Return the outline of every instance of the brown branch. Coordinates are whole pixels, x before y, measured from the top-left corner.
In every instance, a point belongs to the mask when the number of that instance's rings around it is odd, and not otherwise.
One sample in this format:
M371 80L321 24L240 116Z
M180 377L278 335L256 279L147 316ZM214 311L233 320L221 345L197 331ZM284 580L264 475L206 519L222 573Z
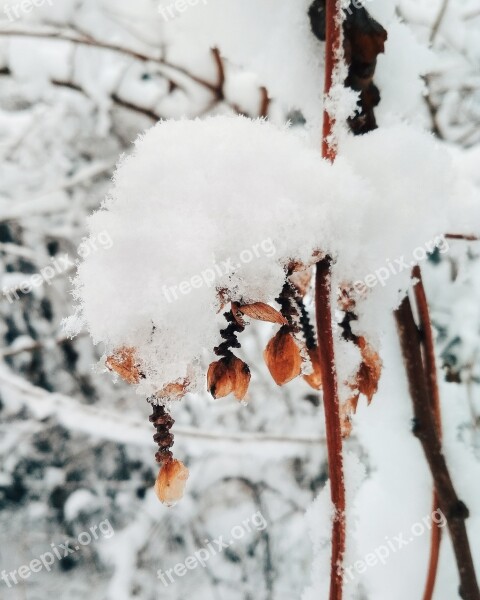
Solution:
M191 73L185 68L175 64L171 63L160 57L146 54L118 45L101 41L91 37L73 35L63 31L44 31L0 30L0 36L17 37L26 37L70 42L75 44L107 50L126 55L143 62L154 62L187 77L196 83L206 88L216 95L217 89L216 85L209 82Z
M346 504L343 465L342 443L339 400L337 386L332 325L331 292L331 259L327 257L321 260L316 266L316 293L315 300L319 358L322 377L328 460L331 498L335 511L333 522L332 533L331 573L330 588L330 600L341 600L342 596L343 566L342 566L346 540L345 519Z
M414 287L417 308L422 339L424 374L426 379L430 405L435 421L436 433L440 441L442 440L442 425L440 399L437 377L437 371L433 333L427 300L420 267L418 265L413 268L412 275L417 281ZM432 600L438 567L441 539L441 526L437 524L432 527L429 565L423 600ZM432 515L439 507L438 492L434 488L432 504Z
M58 30L41 31L27 30L0 30L0 36L19 37L27 37L70 42L74 44L97 48L122 54L143 62L152 62L161 66L164 74L171 86L178 87L178 83L172 80L165 71L170 71L187 78L191 81L205 88L212 93L216 101L225 101L224 91L225 77L225 72L222 58L218 49L212 49L212 53L218 69L218 81L214 84L192 73L186 68L168 61L160 57L143 53L126 47L98 40L90 36ZM134 110L136 106L117 98L118 103ZM237 114L245 114L234 104L226 102ZM152 118L159 119L151 110L140 111ZM263 99L265 87L259 87Z
M223 60L221 56L220 52L218 48L213 48L212 53L217 69L218 76L218 80L216 85L215 94L218 101L223 101L225 98L224 92L225 78L225 70Z
M342 40L342 23L336 0L326 0L326 4L325 8L326 12L326 38L325 61L324 102L329 94L332 87L337 58L341 50ZM335 146L331 138L335 121L333 116L324 109L323 126L322 153L323 157L333 161L336 155Z
M429 385L423 368L421 346L421 336L415 322L409 298L406 296L395 314L414 412L414 433L421 443L433 478L440 508L446 517L460 578L459 596L464 600L480 600L480 592L476 578L465 522L469 515L467 507L457 496L443 452L429 398Z
M455 234L445 234L444 238L449 239L459 240L472 241L480 241L480 237L479 237L475 235Z
M268 94L268 90L263 86L261 88L260 86L261 100L259 113L259 117L266 118L268 117L268 115L270 104L270 98Z
M340 405L337 383L332 322L331 291L331 274L332 260L328 256L317 262L316 273L315 304L319 358L323 389L324 412L326 429L328 464L331 500L335 510L332 527L330 585L330 600L342 600L343 592L343 564L346 542L346 499L343 462ZM328 97L333 83L336 64L341 51L342 35L342 26L341 9L336 0L326 0L326 30L324 100ZM323 108L322 157L333 162L336 156L336 147L333 138L334 117Z

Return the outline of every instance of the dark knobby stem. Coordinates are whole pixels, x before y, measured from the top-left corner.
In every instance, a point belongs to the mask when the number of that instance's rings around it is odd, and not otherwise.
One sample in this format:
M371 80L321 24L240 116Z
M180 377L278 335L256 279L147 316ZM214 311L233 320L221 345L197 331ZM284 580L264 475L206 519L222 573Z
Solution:
M465 522L469 514L467 507L458 497L453 484L443 452L434 416L429 399L429 386L423 366L421 347L421 336L415 322L410 301L407 295L400 305L395 314L414 412L414 433L421 443L432 474L440 508L446 517L460 577L459 595L464 600L480 600L480 593L477 582Z
M420 266L414 266L412 276L417 280L414 290L422 337L423 357L423 362L429 397L430 406L434 416L437 434L440 441L442 440L442 431L440 398L437 379L437 372L433 333L429 311L428 303L425 291ZM431 534L431 543L429 564L423 600L432 600L438 567L441 539L441 531L440 524L434 524ZM438 495L436 490L433 491L432 514L439 508Z
M325 416L329 474L331 490L331 497L335 510L332 532L331 576L330 587L330 600L341 600L342 596L343 567L342 566L346 540L345 517L346 505L343 466L342 441L339 400L337 387L332 322L331 295L331 258L323 258L317 265L316 276L316 316L319 357L323 386L323 397Z

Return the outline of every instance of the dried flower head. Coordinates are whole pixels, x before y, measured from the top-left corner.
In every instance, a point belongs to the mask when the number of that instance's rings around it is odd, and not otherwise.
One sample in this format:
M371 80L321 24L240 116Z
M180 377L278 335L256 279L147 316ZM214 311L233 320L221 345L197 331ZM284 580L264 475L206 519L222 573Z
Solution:
M210 364L207 375L207 383L209 391L215 399L224 397L233 392L237 400L242 400L245 396L247 392L251 377L250 370L247 364L232 354L230 354L211 364Z

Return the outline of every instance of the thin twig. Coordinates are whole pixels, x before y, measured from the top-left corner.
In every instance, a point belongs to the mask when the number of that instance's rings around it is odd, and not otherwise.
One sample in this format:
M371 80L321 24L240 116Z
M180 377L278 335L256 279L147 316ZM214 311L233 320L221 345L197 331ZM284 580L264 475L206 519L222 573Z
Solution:
M480 241L480 237L476 236L477 235L456 234L445 234L444 238L449 239L455 240L476 241Z
M406 295L395 314L414 412L414 433L421 443L432 474L440 508L446 517L460 578L459 596L464 600L480 600L480 592L476 578L465 522L469 515L469 511L463 502L459 499L453 484L436 427L435 418L430 405L427 380L422 363L421 336L415 322L409 298Z
M428 304L420 267L418 265L413 268L412 277L417 280L414 289L421 333L422 334L423 362L430 404L435 420L436 432L440 442L442 438L442 425L440 399L437 377L437 371L433 333ZM441 531L440 524L435 524L431 532L431 543L429 564L423 600L432 600L438 567L441 539ZM438 493L434 488L432 504L432 514L439 509Z

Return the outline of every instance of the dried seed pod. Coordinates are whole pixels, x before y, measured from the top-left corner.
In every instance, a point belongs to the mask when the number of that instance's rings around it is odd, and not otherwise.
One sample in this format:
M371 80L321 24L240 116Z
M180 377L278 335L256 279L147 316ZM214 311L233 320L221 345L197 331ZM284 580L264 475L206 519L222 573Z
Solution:
M189 471L181 461L175 459L171 459L163 464L159 472L155 485L155 492L160 501L167 506L174 506L183 496L187 480L189 475Z
M153 438L159 449L155 455L156 461L160 464L172 460L173 456L171 451L174 441L173 435L170 431L174 423L174 420L162 404L152 404L152 413L149 417L149 421L153 424L156 430L156 433Z
M207 383L209 391L215 399L224 397L233 392L237 399L242 400L247 392L251 376L249 367L244 362L233 355L234 354L230 354L211 364L210 364L207 375Z
M258 320L279 324L287 324L287 321L278 310L262 302L258 302L250 304L238 306L238 310L249 317Z
M290 332L288 326L283 326L269 342L264 352L264 358L268 368L275 382L280 386L285 384L300 375L302 362L301 354L293 336Z
M135 384L139 382L143 375L139 367L138 361L136 357L136 352L134 348L127 347L123 347L107 358L106 365L108 369L117 373L122 379L131 384Z
M321 371L320 362L318 354L319 352L317 347L313 347L315 348L308 349L308 354L312 367L312 373L307 375L303 375L303 379L314 389L318 390L322 389L322 378Z

